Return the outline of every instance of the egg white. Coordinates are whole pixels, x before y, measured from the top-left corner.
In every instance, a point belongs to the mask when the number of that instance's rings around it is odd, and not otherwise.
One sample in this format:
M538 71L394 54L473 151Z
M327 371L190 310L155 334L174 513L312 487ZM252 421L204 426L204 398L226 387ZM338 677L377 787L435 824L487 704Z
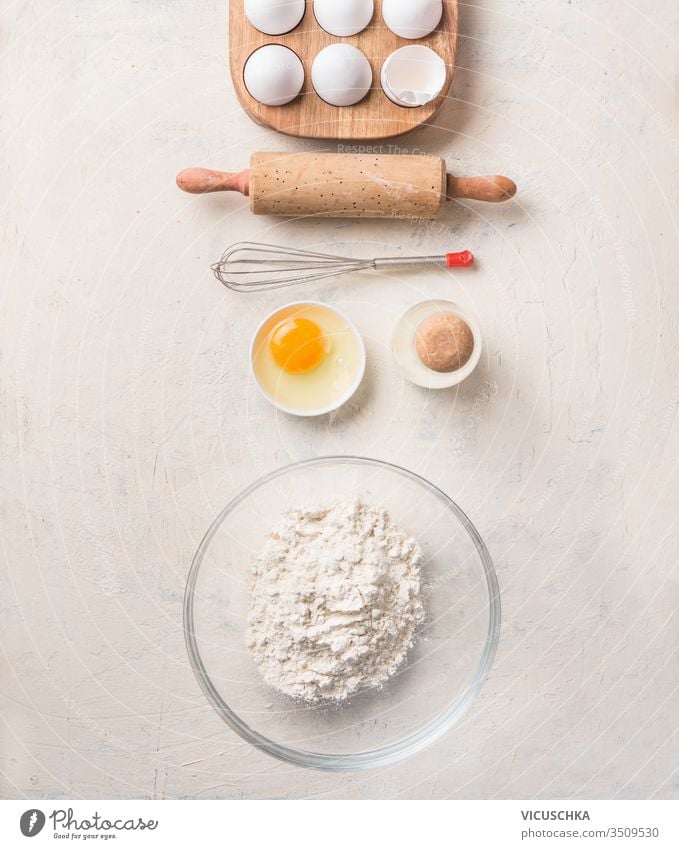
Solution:
M322 304L304 303L290 305L275 312L260 327L253 342L251 357L253 374L262 392L277 406L287 412L302 415L316 415L334 409L349 398L360 382L365 365L365 354L362 342L354 327L338 312ZM320 364L311 371L300 374L290 374L280 367L273 357L270 346L271 337L277 326L285 319L302 317L313 321L321 328L328 346L328 352Z

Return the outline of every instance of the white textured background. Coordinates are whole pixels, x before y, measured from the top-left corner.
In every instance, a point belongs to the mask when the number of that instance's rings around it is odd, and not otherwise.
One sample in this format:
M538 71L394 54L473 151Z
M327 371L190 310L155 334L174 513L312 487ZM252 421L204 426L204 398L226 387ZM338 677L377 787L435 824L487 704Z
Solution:
M284 222L251 217L239 195L190 198L174 188L174 173L191 163L242 169L252 149L313 149L257 127L238 109L227 72L225 0L4 0L0 5L2 356L1 410L3 587L0 602L2 669L1 795L11 797L678 797L679 605L676 459L679 453L677 170L679 139L676 56L677 6L673 0L497 0L460 5L459 65L452 99L433 126L397 142L404 148L443 154L455 173L506 172L520 184L518 202L499 207L457 205L433 228L394 223ZM319 454L357 452L403 464L433 479L466 509L488 542L503 589L504 629L496 665L478 703L462 724L433 749L393 769L330 777L287 767L253 750L228 730L202 697L185 657L180 604L191 557L207 524L238 489L283 463ZM247 378L246 342L260 317L287 295L241 298L218 287L207 267L232 240L258 238L341 248L353 254L472 248L481 260L476 271L451 277L435 271L401 283L371 277L297 290L299 296L321 295L345 307L367 337L369 375L355 402L334 418L308 423L276 416ZM454 297L478 316L488 343L481 370L457 393L426 394L402 382L387 349L395 317L421 297Z

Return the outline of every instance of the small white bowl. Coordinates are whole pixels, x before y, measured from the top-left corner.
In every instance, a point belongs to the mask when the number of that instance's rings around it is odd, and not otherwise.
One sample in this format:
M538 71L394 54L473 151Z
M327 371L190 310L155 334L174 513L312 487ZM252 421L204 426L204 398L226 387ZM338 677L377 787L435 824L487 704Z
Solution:
M473 373L480 361L482 350L482 336L478 323L453 302L442 300L432 300L417 304L405 313L397 324L392 337L392 352L404 376L413 383L426 389L446 389L459 384ZM474 337L474 348L471 358L463 367L452 372L437 372L427 367L420 359L416 350L415 339L417 331L423 321L432 316L451 314L460 317L469 327Z
M253 334L249 352L251 374L257 387L262 395L275 407L285 413L300 417L315 417L328 414L342 407L355 393L359 387L365 374L366 366L366 351L364 342L356 326L343 312L320 301L305 300L285 304L275 309L262 320ZM261 332L267 323L280 313L297 306L316 306L334 313L346 323L354 338L358 347L359 363L355 379L347 391L332 403L324 407L308 410L300 410L289 407L281 403L269 394L260 382L254 366L255 347Z

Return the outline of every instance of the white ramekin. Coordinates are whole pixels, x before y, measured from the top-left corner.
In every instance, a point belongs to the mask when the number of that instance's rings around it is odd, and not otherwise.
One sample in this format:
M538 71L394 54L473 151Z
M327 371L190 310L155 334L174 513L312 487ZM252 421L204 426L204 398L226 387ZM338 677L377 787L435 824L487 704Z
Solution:
M366 364L366 350L362 337L353 322L341 311L335 307L319 301L305 300L285 304L275 309L262 320L253 334L249 354L251 375L261 394L275 407L281 411L288 414L301 417L313 417L325 415L342 407L355 393L359 387L365 374ZM254 356L256 342L264 326L277 315L295 306L315 306L331 311L341 318L348 326L358 346L359 354L359 365L356 378L347 391L330 405L310 410L298 410L282 404L270 395L261 384L254 367Z

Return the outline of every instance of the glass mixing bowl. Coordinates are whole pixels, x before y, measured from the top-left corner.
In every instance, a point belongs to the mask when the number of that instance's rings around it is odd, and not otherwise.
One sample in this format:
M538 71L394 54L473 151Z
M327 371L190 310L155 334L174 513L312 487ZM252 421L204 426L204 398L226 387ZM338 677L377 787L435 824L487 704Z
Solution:
M190 661L206 697L225 722L252 745L288 763L332 771L382 767L414 754L444 735L471 706L492 664L499 638L500 606L498 583L488 551L470 520L450 498L423 478L394 465L358 457L326 457L293 464L265 476L241 493L221 512L207 532L195 556L187 582L184 606L184 627ZM250 566L283 513L312 502L330 504L355 497L387 509L394 523L417 540L424 554L423 579L427 616L404 665L383 688L362 691L345 703L311 705L290 699L265 684L246 645Z

